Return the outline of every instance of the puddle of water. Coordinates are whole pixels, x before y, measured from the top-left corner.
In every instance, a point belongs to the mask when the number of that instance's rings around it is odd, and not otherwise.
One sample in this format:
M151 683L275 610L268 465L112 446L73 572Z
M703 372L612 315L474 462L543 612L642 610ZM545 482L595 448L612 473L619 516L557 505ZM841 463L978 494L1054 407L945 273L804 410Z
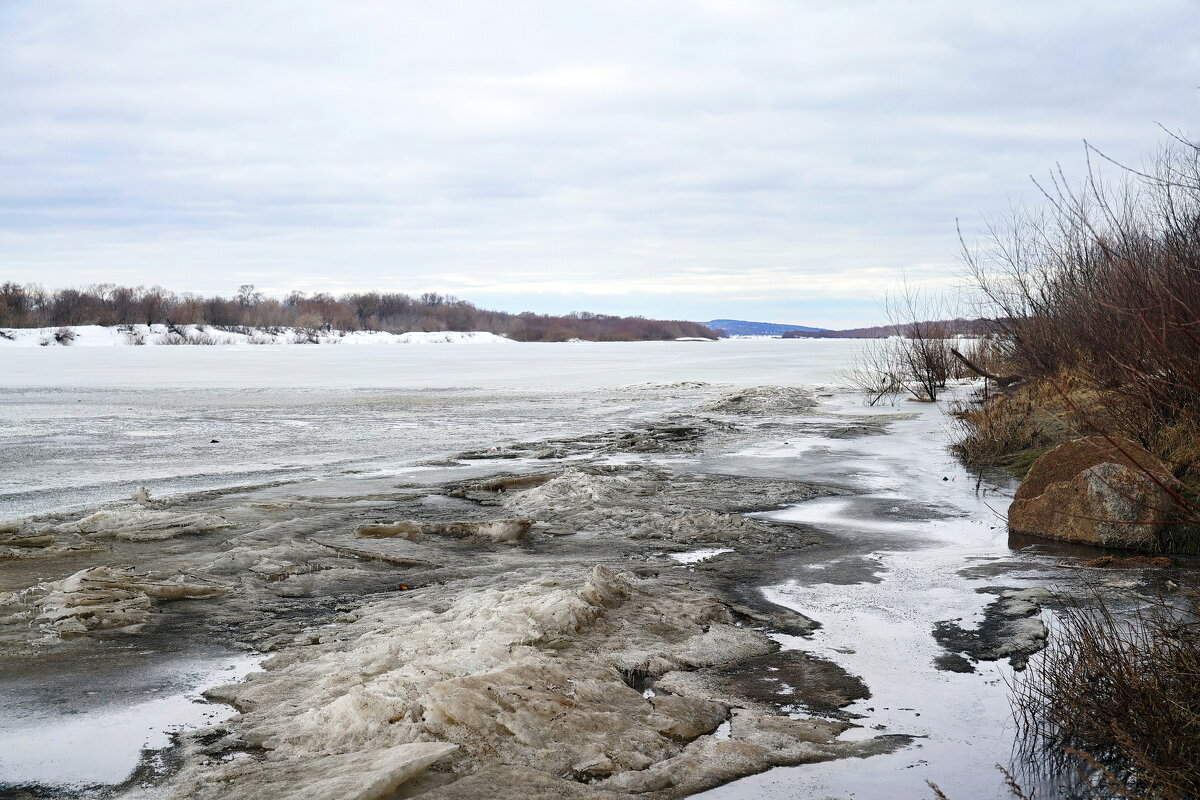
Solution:
M85 692L78 705L66 704L26 706L17 699L0 707L0 788L37 785L62 789L121 783L133 773L145 751L167 748L172 732L213 724L235 713L228 707L207 702L200 693L212 687L239 681L258 668L261 656L242 656L233 661L181 661L163 667L178 681L175 687L145 689L146 700L132 701L127 692L115 692L107 699L98 691Z
M845 709L861 716L865 728L849 732L847 738L869 738L876 735L901 733L921 737L913 746L895 754L868 759L849 768L844 761L806 767L789 776L789 792L802 787L817 797L926 798L931 794L924 780L934 780L953 798L1008 798L993 764L1008 762L1015 733L1008 696L1012 669L1004 662L976 663L976 674L962 674L935 670L933 660L943 652L931 635L935 621L958 618L971 627L993 595L979 594L954 575L962 564L962 553L953 547L938 550L880 554L880 581L843 586L786 584L765 590L766 598L827 623L799 647L835 662L864 680L873 695ZM1009 574L1004 585L1038 584ZM727 797L775 797L769 793L723 795Z
M823 531L835 549L819 568L799 568L790 581L762 589L768 600L793 609L823 623L810 639L779 638L784 647L795 647L831 661L864 680L872 696L847 707L863 727L842 735L849 740L899 733L917 737L912 745L890 755L771 770L696 796L705 800L791 800L798 797L916 800L933 796L925 780L935 781L953 800L999 800L1010 797L994 764L1009 764L1015 735L1007 685L1013 673L1007 662L978 663L974 674L937 671L933 660L944 652L932 636L935 621L954 620L972 628L994 596L976 591L988 585L1042 586L1063 576L1050 568L1057 559L1011 552L1004 524L994 514L1008 506L1008 493L975 494L975 482L944 448L946 421L937 407L921 406L894 420L886 434L835 440L813 436L802 450L794 447L799 465L788 466L854 488L856 495L817 498L786 509L754 515L766 519L804 524ZM1012 564L999 575L963 575L964 566L1005 557ZM832 400L834 413L852 412L848 397ZM1038 797L1059 797L1051 787L1038 787Z

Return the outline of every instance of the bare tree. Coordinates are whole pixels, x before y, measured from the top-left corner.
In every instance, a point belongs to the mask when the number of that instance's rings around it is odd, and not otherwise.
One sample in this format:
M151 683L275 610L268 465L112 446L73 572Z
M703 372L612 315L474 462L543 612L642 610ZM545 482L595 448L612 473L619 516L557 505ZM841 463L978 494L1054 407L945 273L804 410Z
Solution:
M263 300L263 294L255 289L255 284L243 284L239 286L236 295L236 299L239 305L243 308L248 308L258 304Z

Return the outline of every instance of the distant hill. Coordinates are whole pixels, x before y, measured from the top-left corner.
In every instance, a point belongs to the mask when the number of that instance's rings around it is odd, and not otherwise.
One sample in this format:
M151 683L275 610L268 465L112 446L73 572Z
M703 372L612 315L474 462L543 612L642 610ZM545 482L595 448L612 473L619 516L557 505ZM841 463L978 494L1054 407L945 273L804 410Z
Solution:
M746 336L779 335L792 331L810 332L814 333L824 331L825 329L807 326L725 319L718 319L699 323L715 331L721 330L730 336Z
M909 324L890 324L878 326L840 330L807 330L796 328L783 333L783 338L884 338L895 335L903 335ZM999 332L999 328L994 321L980 318L973 320L958 318L950 320L925 321L918 324L928 328L938 327L946 336L964 335L979 336Z

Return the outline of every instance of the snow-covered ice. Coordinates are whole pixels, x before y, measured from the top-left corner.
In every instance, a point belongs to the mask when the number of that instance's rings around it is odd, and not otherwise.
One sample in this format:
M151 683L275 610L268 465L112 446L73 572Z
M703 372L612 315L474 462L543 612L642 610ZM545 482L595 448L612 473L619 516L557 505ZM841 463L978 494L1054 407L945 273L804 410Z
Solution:
M514 440L597 431L626 419L648 419L721 396L721 385L828 383L862 343L826 340L800 342L722 341L703 347L671 342L544 344L503 347L138 347L78 348L0 347L0 444L6 456L0 464L0 519L128 497L133 488L145 485L154 496L254 482L316 478L326 480L348 471L385 477L420 468L420 461L463 449L499 446Z

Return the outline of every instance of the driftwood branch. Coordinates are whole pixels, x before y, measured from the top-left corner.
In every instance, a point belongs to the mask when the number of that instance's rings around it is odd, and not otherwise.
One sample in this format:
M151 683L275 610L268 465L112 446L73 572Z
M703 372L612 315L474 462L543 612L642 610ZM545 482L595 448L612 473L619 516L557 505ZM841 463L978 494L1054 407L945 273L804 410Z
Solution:
M950 348L951 353L972 372L979 376L994 381L998 387L1003 388L1022 380L1022 376L1017 375L1003 376L998 376L988 372L974 363L955 348Z

